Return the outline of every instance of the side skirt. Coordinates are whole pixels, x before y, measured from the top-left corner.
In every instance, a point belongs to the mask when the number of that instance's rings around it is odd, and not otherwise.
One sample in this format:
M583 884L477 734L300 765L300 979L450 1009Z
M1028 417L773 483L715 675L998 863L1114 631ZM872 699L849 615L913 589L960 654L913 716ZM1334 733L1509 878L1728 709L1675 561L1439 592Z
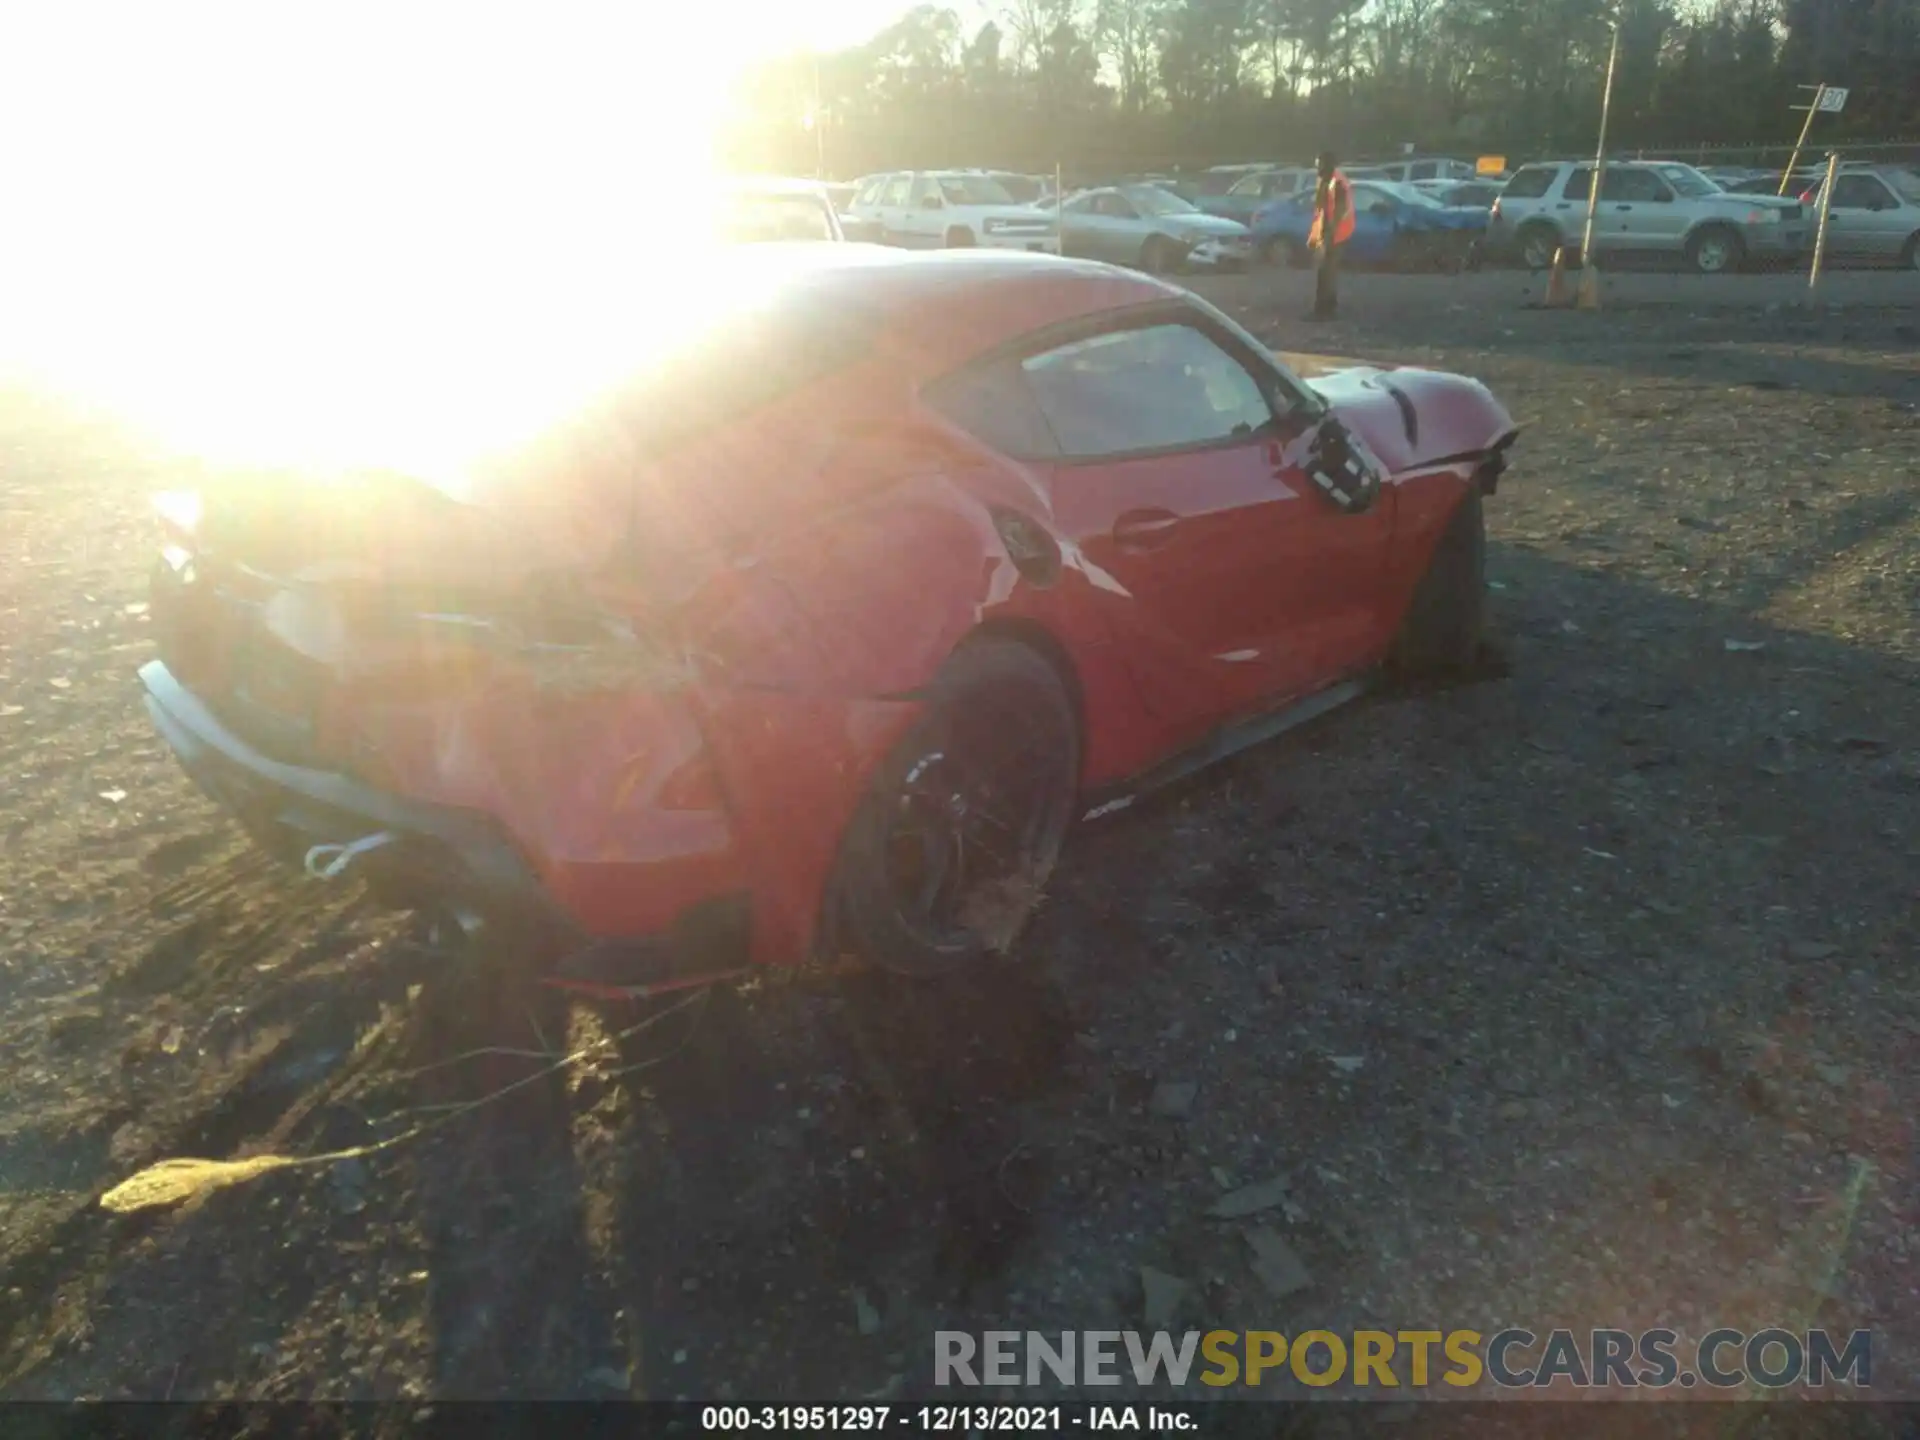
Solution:
M1213 765L1310 722L1364 696L1378 684L1379 671L1371 671L1355 678L1337 683L1273 711L1228 724L1196 744L1128 780L1103 786L1083 797L1086 807L1081 816L1082 823L1126 809L1145 795L1185 779Z

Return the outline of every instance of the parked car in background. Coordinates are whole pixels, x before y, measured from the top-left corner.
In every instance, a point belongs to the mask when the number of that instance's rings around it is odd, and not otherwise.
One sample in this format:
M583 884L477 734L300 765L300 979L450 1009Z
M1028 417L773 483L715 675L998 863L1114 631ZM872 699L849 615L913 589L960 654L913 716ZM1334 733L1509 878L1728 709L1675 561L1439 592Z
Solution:
M844 242L847 238L826 187L817 181L774 178L743 178L720 183L707 212L717 239L727 243L751 243L785 241L823 241Z
M1482 178L1469 181L1433 180L1411 182L1415 188L1446 206L1487 210L1498 197L1504 183Z
M1894 263L1906 269L1920 268L1920 173L1900 165L1845 166L1834 178L1832 198L1828 206L1826 257L1832 263ZM1826 181L1823 175L1807 199L1816 218Z
M1361 697L1383 674L1459 673L1477 661L1484 610L1485 499L1496 492L1518 429L1498 400L1474 379L1418 368L1353 368L1304 382L1247 330L1185 290L1113 267L1020 254L909 257L868 246L762 246L695 279L701 304L660 306L644 281L571 327L576 344L610 355L638 333L642 361L585 370L543 409L531 442L498 436L456 477L377 471L360 483L219 487L165 501L150 600L157 655L138 672L155 729L201 786L293 873L367 887L388 904L459 917L448 933L486 935L548 985L620 1000L821 956L853 955L910 977L976 967L1013 945L1072 826Z
M1260 210L1272 201L1314 189L1315 171L1301 167L1280 167L1256 170L1239 177L1224 194L1201 197L1195 202L1207 212L1249 225Z
M1253 173L1281 168L1273 162L1256 162L1211 167L1186 180L1193 193L1182 196L1200 204L1207 198L1225 194L1244 178Z
M1053 190L1053 177L998 170L979 172L996 183L1017 203L1025 205L1036 204L1048 198Z
M1161 274L1181 268L1232 269L1244 266L1251 258L1252 240L1246 225L1208 212L1158 186L1139 184L1092 189L1069 197L1059 208L1065 254L1136 266Z
M999 182L981 171L906 171L870 176L863 183L847 213L868 225L881 243L917 249L983 247L1052 253L1057 247L1053 215L1046 210L1018 203Z
M1805 253L1810 228L1798 201L1723 192L1693 180L1686 166L1608 163L1595 209L1594 247L1597 253L1636 252L1680 256L1699 273L1721 273L1752 263L1789 261ZM1594 168L1591 162L1559 161L1523 166L1506 185L1490 213L1487 249L1516 256L1530 268L1546 268L1561 247L1576 248L1582 243Z
M1352 262L1401 269L1455 268L1466 263L1488 222L1488 211L1466 207L1449 207L1414 186L1392 182L1359 180L1351 182L1355 212L1355 231L1344 252ZM1280 264L1305 265L1310 259L1308 240L1312 227L1314 192L1309 189L1270 203L1258 213L1252 228L1256 254Z
M1725 185L1726 193L1744 195L1780 195L1782 172L1777 170L1770 172L1762 172ZM1799 198L1808 190L1818 186L1824 178L1824 170L1799 170L1788 179L1784 195L1791 198Z
M1368 162L1358 168L1365 172L1364 178L1385 180L1401 183L1409 183L1426 180L1447 180L1464 181L1474 179L1477 172L1475 162L1449 157L1415 155L1390 161ZM1356 170L1348 169L1349 178L1361 178Z

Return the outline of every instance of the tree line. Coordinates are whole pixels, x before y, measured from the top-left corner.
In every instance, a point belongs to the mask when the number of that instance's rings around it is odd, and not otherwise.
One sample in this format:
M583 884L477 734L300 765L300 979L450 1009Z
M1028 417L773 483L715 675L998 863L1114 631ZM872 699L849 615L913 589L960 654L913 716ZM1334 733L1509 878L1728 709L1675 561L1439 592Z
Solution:
M844 178L891 167L981 166L1077 173L1310 157L1326 145L1346 156L1382 156L1404 145L1463 155L1583 153L1593 147L1614 24L1620 30L1609 147L1791 144L1809 94L1796 88L1821 82L1850 89L1844 112L1817 118L1813 144L1920 135L1920 0L1355 0L1008 0L999 15L970 30L952 8L922 3L862 45L830 54L792 56L755 68L740 85L725 156L741 168Z

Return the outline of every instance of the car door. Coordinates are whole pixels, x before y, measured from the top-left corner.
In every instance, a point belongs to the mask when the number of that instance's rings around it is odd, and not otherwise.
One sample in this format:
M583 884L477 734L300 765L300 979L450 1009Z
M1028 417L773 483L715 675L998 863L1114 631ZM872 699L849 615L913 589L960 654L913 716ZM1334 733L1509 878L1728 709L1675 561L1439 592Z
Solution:
M1656 172L1636 166L1609 167L1603 175L1596 231L1605 230L1614 249L1641 251L1676 251L1682 246L1687 220L1685 209L1676 203L1673 190Z
M946 212L946 202L937 176L926 172L916 172L910 178L910 186L902 224L903 233L908 237L907 243L913 248L924 249L939 248L943 243L950 222Z
M881 228L882 242L902 247L912 242L908 227L908 206L912 176L908 174L898 173L887 177L879 192L874 212Z
M1828 256L1852 259L1897 257L1904 245L1911 216L1902 214L1898 199L1879 177L1865 173L1848 173L1837 175L1829 208L1827 247Z
M1140 258L1145 232L1136 208L1126 196L1117 191L1106 191L1094 196L1091 208L1091 218L1095 258L1115 263L1133 263Z
M1390 540L1391 486L1365 513L1346 514L1319 492L1307 470L1323 418L1259 352L1193 306L1175 305L1125 325L1063 339L1020 359L1020 376L1060 451L1049 476L1055 519L1097 576L1109 623L1140 685L1143 700L1177 736L1193 738L1227 719L1321 687L1360 662L1371 639L1361 614L1377 591Z

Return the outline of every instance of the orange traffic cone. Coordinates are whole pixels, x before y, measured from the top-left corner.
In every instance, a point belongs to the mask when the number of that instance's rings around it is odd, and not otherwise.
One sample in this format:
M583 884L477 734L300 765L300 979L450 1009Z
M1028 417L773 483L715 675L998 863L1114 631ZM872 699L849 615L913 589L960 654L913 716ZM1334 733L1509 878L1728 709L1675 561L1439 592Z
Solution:
M1546 289L1542 302L1544 307L1555 308L1569 306L1574 298L1569 289L1565 271L1566 247L1556 247L1550 270Z

